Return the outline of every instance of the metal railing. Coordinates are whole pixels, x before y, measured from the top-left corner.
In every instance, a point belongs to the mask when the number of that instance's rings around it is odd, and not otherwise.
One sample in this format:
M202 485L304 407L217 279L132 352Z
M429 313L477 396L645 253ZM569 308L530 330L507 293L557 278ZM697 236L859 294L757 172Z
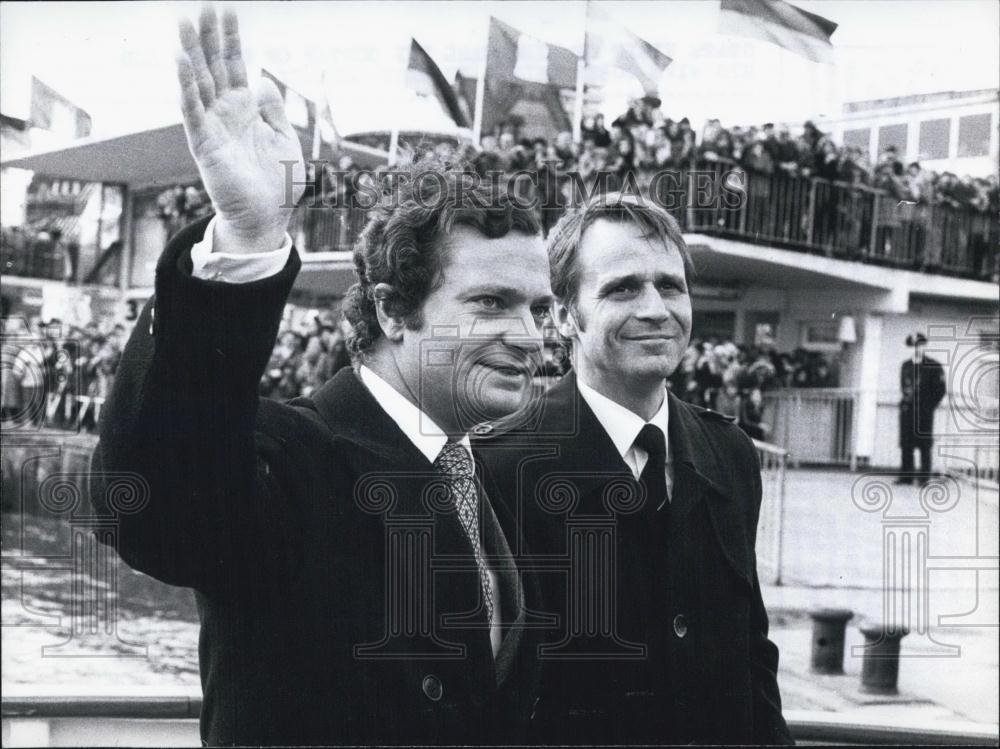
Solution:
M202 704L201 694L194 692L188 695L125 697L30 696L2 697L3 746L53 746L108 745L137 746L201 746L198 722ZM823 711L787 710L783 713L794 739L801 744L890 745L968 745L997 746L998 729L996 724L906 718L905 724L894 723L891 718L837 714Z
M1000 278L1000 218L989 213L943 205L919 204L895 198L887 192L862 185L830 181L818 178L749 172L730 160L699 163L695 169L678 171L675 179L657 181L654 198L669 209L685 231L734 237L752 243L764 243L835 258L994 281ZM746 198L737 201L736 194L742 190Z
M292 216L289 228L289 233L296 245L304 253L351 251L355 242L360 235L367 221L367 213L362 209L345 207L333 208L312 207L305 201L297 207Z
M758 567L758 574L763 581L775 585L782 585L783 561L783 542L784 524L787 450L772 444L754 440L761 468L762 490L762 499L757 530L756 552Z
M848 465L853 471L856 467L857 459L855 454L859 390L844 388L792 388L764 393L764 420L772 425L771 439L777 445L791 452L795 467L804 464Z

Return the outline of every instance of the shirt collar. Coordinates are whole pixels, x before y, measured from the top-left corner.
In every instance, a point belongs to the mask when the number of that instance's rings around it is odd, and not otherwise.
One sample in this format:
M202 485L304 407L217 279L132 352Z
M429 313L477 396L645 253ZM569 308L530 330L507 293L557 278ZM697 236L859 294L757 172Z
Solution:
M584 383L578 376L577 383L581 395L609 436L622 458L628 453L644 425L649 422L663 431L665 442L668 434L668 421L669 411L667 394L665 389L662 404L654 416L647 422L630 410L603 395Z
M449 439L446 433L427 415L376 373L365 365L360 365L359 377L377 402L406 436L429 461L432 465ZM459 442L472 457L470 439L466 433Z

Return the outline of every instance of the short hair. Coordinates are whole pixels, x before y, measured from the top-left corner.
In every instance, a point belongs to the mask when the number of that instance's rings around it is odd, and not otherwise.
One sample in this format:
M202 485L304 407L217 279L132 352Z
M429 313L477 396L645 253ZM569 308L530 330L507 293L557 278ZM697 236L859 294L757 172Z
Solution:
M392 285L394 292L385 302L390 315L403 317L409 330L419 329L422 324L421 307L440 282L445 246L441 240L456 226L469 226L490 239L501 238L513 230L530 236L541 235L541 224L532 209L513 201L505 189L496 190L477 181L472 166L462 161L451 162L431 157L379 173L379 201L369 212L369 220L355 246L353 257L358 280L348 291L343 304L343 312L352 329L347 342L352 354L364 354L383 335L377 314L375 288L380 282Z
M552 290L555 296L567 306L574 304L579 290L579 269L577 261L578 251L586 231L595 221L604 220L637 225L645 239L659 239L666 247L675 246L681 255L686 279L690 280L695 273L690 254L677 221L663 208L647 198L621 193L596 194L581 207L564 215L553 229L548 244Z

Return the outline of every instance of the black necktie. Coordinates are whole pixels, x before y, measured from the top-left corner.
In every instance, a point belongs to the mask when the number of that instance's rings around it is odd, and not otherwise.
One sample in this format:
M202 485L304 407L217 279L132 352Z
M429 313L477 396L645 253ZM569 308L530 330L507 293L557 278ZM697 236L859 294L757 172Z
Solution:
M661 429L651 424L645 424L635 440L634 444L648 453L648 459L640 476L640 481L646 488L646 500L643 511L651 514L664 508L667 500L666 471L666 444L665 437Z

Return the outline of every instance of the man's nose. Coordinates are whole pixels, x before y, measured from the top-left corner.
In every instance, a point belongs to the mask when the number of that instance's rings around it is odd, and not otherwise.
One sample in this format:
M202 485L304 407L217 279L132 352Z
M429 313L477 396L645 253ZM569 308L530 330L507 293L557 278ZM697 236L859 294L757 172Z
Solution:
M637 301L638 306L635 315L639 319L657 322L663 322L669 317L668 312L662 296L656 288L651 285L644 287L641 295Z

